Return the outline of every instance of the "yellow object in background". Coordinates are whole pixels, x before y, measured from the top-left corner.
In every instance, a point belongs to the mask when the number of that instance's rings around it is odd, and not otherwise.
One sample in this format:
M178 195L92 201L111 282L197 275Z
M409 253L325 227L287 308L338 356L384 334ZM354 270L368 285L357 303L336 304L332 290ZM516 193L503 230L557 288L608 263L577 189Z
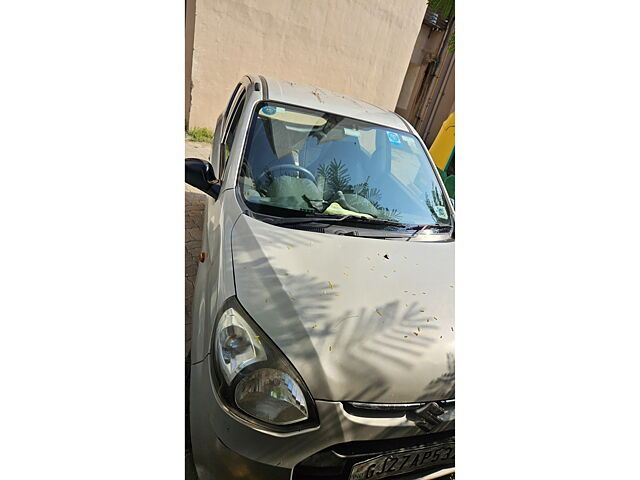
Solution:
M439 170L443 171L450 157L452 151L455 145L455 111L444 121L429 151L430 154Z
M322 213L328 214L347 215L372 219L373 217L368 214L357 212L345 209L335 202L332 202Z

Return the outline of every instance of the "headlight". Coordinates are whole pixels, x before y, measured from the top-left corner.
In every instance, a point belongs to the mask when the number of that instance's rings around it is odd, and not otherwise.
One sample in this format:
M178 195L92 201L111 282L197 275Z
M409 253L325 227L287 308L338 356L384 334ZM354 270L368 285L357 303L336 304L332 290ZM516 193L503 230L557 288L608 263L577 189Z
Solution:
M253 322L240 313L240 308L225 308L217 323L214 340L214 367L220 378L220 392L229 405L254 419L276 426L285 426L309 420L313 402L302 380L290 363Z
M261 368L248 375L239 382L235 390L235 400L238 407L250 415L270 423L281 425L288 425L308 418L307 404L301 388L290 376L283 372L272 368Z
M266 355L259 337L240 315L232 308L225 311L219 321L216 330L216 355L218 359L218 364L226 380L227 384L230 384L234 377L244 368L251 364L259 361L266 360Z

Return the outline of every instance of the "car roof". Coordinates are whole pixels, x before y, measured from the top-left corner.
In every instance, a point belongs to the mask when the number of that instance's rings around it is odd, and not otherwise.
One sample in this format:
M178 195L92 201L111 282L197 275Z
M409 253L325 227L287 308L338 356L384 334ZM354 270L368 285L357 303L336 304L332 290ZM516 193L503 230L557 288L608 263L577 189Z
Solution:
M305 107L316 110L324 111L400 130L410 132L408 125L404 119L394 112L389 111L352 97L330 91L326 89L269 77L249 75L255 79L261 79L266 86L265 97L269 100Z

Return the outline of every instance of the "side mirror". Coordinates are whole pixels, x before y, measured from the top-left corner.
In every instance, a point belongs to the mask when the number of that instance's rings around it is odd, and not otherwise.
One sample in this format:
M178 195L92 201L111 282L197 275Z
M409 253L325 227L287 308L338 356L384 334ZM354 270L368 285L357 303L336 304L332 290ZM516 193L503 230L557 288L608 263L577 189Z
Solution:
M212 165L208 162L197 158L185 158L185 182L192 186L217 199L221 188L220 184L216 183L216 179L214 174Z

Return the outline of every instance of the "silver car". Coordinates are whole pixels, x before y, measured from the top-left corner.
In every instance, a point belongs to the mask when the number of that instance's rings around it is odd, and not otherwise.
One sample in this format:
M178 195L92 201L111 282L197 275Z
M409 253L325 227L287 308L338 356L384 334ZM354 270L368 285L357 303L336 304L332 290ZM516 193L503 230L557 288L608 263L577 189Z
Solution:
M436 478L454 470L454 209L420 135L398 114L322 89L248 74L238 84L224 112L217 120L210 162L186 158L186 182L207 194L202 249L194 294L192 347L188 359L188 410L192 453L199 479L333 479Z

